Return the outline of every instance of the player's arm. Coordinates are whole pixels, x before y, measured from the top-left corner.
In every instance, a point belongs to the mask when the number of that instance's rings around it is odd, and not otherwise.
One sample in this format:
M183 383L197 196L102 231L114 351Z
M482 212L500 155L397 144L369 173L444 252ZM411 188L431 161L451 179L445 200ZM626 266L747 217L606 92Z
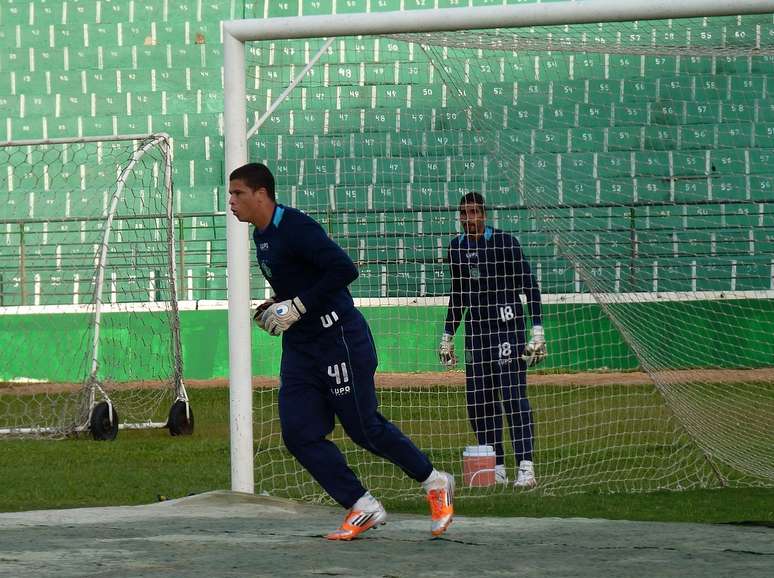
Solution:
M286 331L308 311L316 309L326 295L346 287L359 276L357 269L349 257L325 232L320 225L311 219L305 219L290 232L287 241L293 253L298 257L316 265L323 274L313 286L302 290L295 296L284 301L270 304L256 319L258 325L272 335L279 335Z
M450 248L447 254L447 260L449 264L451 276L451 286L444 329L438 351L440 363L447 367L454 367L457 361L454 349L453 337L463 317L465 310L462 293L462 289L461 269L458 262L454 259L453 254Z
M542 303L541 296L537 282L528 261L524 255L518 242L514 237L512 251L512 258L514 262L514 271L521 273L521 284L522 290L527 299L527 303L532 323L531 336L523 351L522 358L531 366L538 365L547 355L547 350L544 330L542 324Z
M333 241L318 223L310 219L306 219L290 233L290 242L292 250L304 259L314 264L322 272L322 276L314 285L299 292L297 297L307 309L316 309L327 296L350 285L359 275L357 268L347 253L337 244Z

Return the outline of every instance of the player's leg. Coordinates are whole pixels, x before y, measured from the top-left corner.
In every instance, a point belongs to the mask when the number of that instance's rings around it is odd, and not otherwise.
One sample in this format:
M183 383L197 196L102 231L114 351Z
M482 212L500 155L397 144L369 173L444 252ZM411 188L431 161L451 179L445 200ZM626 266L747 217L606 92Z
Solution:
M494 448L496 456L496 464L504 468L504 450L502 440L502 410L494 383L497 377L493 373L493 365L482 348L475 348L476 342L472 341L466 352L466 403L469 420L472 428L480 445L489 445Z
M367 491L349 467L340 449L326 437L334 428L334 411L328 400L325 383L321 384L315 373L316 363L312 362L305 356L293 355L292 348L286 347L283 351L283 366L279 396L279 410L283 440L287 448L331 497L348 510L341 527L325 536L331 540L351 540L371 528L384 523L386 519L386 512L380 502Z
M518 468L516 485L520 487L533 487L536 483L533 462L533 442L535 430L530 402L527 396L527 367L525 361L518 357L509 362L500 366L499 376L503 406L509 423L514 452Z
M334 411L328 399L327 393L316 377L314 364L304 355L296 355L289 346L283 350L278 405L283 442L291 453L333 499L346 508L351 508L367 491L350 468L338 447L326 437L334 429Z
M327 365L329 400L344 429L353 441L365 449L392 462L399 467L410 477L421 482L429 476L433 468L427 456L416 447L414 443L393 424L379 413L374 381L377 359L376 353L368 325L359 314L355 319L350 320L337 328L338 335L324 348Z
M362 447L400 467L407 475L422 484L431 507L431 533L435 536L442 534L452 521L454 484L453 477L449 474L435 470L427 456L396 426L379 413L374 381L374 374L378 362L371 332L364 318L359 315L338 327L338 336L323 348L328 361L327 367L329 398L342 426L353 441Z

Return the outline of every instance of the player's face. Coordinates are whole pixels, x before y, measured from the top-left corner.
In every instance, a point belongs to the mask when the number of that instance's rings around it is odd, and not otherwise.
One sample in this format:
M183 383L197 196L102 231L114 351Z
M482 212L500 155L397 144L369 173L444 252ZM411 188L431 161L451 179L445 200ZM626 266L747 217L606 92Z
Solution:
M460 222L466 235L473 237L478 237L484 233L485 225L485 215L483 206L475 203L467 203L460 206Z
M263 200L267 198L264 189L253 190L241 179L230 180L229 187L229 207L232 212L239 221L255 223L260 213ZM264 194L260 194L263 190Z

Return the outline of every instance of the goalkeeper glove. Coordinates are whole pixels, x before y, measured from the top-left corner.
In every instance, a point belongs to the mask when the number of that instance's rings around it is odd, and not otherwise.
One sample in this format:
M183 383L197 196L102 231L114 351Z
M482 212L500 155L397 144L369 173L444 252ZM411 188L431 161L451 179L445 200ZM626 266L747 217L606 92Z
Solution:
M540 325L534 325L532 328L532 336L531 338L525 347L522 354L522 359L527 362L528 368L536 365L543 361L547 355L547 350L543 327Z
M266 310L261 313L257 324L271 335L276 336L281 334L289 329L306 312L306 308L297 296L291 300L287 300L276 303L272 303Z
M439 346L438 353L441 364L448 368L452 368L456 366L457 360L454 350L453 336L447 333L444 333Z
M269 307L275 303L274 296L259 305L253 312L253 319L258 326L265 331L268 329L263 325L262 320L262 315Z

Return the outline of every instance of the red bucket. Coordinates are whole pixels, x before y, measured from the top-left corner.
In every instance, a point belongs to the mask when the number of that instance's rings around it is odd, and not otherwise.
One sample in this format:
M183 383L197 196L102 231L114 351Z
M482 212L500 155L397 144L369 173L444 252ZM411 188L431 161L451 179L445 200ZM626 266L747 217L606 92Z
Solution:
M467 446L463 452L463 481L466 486L471 487L483 487L495 485L495 469L496 459L493 447L488 445L481 446Z

